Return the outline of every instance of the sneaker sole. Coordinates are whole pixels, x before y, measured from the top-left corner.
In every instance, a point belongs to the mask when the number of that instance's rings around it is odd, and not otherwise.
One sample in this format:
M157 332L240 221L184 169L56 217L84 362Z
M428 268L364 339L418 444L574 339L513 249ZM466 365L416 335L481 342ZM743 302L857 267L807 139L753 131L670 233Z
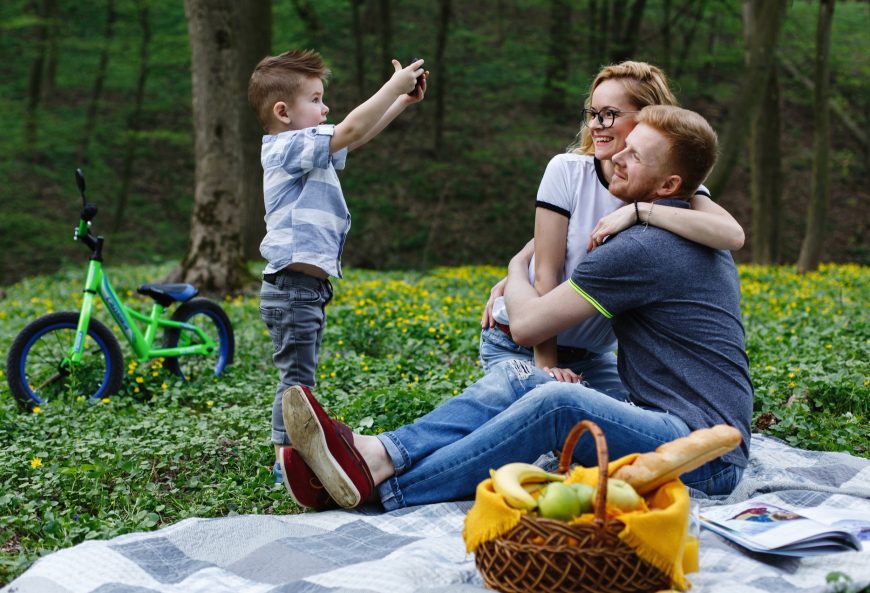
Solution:
M361 500L361 494L339 463L330 453L322 427L313 408L302 390L294 386L289 388L282 396L282 413L286 430L290 436L294 447L318 478L331 497L343 508L352 508L358 506Z

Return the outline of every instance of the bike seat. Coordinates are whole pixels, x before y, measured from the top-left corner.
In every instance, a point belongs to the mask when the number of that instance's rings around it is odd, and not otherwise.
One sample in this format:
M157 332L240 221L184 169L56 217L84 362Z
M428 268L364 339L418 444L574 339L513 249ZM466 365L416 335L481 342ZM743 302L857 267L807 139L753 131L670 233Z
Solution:
M167 307L174 302L184 302L192 298L198 294L198 289L190 284L182 283L176 284L144 284L139 286L137 290L138 293L152 298L162 306Z

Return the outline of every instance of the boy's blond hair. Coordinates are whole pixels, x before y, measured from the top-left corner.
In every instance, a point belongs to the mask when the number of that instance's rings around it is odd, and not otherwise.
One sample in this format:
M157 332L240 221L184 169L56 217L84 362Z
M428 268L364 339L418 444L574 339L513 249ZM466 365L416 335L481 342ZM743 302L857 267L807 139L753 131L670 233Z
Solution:
M695 190L705 179L715 164L718 154L718 142L716 133L704 117L696 112L674 106L652 105L644 108L638 115L638 125L643 124L650 126L666 137L670 144L668 151L668 160L671 170L682 178L681 193L691 196Z
M320 78L325 84L332 72L326 67L320 54L313 50L291 50L276 56L268 56L260 61L254 69L248 85L248 100L262 126L267 130L272 120L272 108L279 100L290 104L294 101L304 80L310 78Z
M633 106L638 110L650 105L678 105L678 101L670 88L667 77L661 69L646 62L625 61L618 64L608 65L601 69L591 84L584 106L588 110L591 106L592 96L597 87L605 81L613 79L621 81ZM591 134L588 126L583 126L575 143L568 147L568 151L578 154L589 155L594 155L594 147Z

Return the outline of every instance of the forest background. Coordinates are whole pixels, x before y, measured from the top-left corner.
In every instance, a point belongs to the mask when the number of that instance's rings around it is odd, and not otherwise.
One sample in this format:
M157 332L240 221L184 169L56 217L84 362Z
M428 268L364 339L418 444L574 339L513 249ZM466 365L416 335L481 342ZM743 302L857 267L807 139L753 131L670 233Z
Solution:
M268 416L276 377L254 290L262 264L256 248L263 234L259 130L245 99L244 84L259 57L298 46L320 49L334 74L325 96L335 123L380 86L391 72L390 59L426 58L430 91L377 139L351 155L341 179L354 221L344 255L348 273L331 305L318 379L318 396L355 429L371 435L412 421L479 378L477 325L487 289L500 277L509 258L532 235L536 189L547 162L574 140L589 83L601 65L629 58L658 63L669 74L682 104L709 117L729 152L707 185L747 230L747 245L734 254L739 261L783 265L740 266L748 351L756 394L752 427L802 448L843 451L867 458L868 370L868 165L870 2L825 0L248 0L4 0L0 7L0 351L4 353L25 323L79 298L86 251L71 240L80 207L72 171L82 166L88 179L88 198L101 207L94 231L108 237L104 253L117 289L143 311L149 304L134 294L138 283L167 276L199 257L202 286L218 290L236 331L237 360L222 377L188 385L172 377L159 360L143 363L129 358L121 394L96 405L60 400L34 414L19 414L0 371L0 585L11 581L43 554L88 540L161 527L190 517L299 512L273 475ZM811 219L821 231L814 235L822 265L818 274L795 274ZM218 289L220 268L231 268L233 259L244 272ZM208 130L221 158L203 158ZM210 92L199 92L195 80L211 82Z
M813 106L818 1L663 0L536 0L428 1L354 0L254 0L240 4L244 22L230 23L232 34L275 53L291 48L312 47L322 52L334 74L325 95L333 124L378 88L392 70L388 59L425 58L430 75L427 99L409 110L373 142L351 156L341 179L354 221L344 256L350 266L385 269L480 263L504 264L532 233L536 188L548 160L570 144L579 129L579 113L589 84L600 65L628 58L657 63L668 72L682 104L707 116L723 137L742 117L745 121L732 174L714 184L714 198L737 217L747 230L747 245L734 256L739 262L792 263L798 259L813 191L814 134L820 111ZM90 199L101 206L98 231L108 237L107 254L113 264L181 260L189 248L195 185L195 129L192 111L191 48L183 3L172 0L110 0L84 3L65 0L8 0L0 6L0 144L0 286L82 260L81 248L70 241L79 206L72 173L77 166L86 169ZM830 181L821 255L822 261L869 262L868 163L870 3L840 1L833 12L828 59L830 85ZM775 93L746 86L752 79L750 9L760 17L765 5L782 5L784 13L777 39L766 40ZM773 165L756 165L756 174L781 181L781 203L773 205L774 231L753 228L753 147L776 157ZM255 261L263 231L261 194L246 190L233 214L241 223L244 258ZM242 63L234 99L241 113L240 135L255 164L245 172L255 184L259 133L242 91L251 66ZM761 233L773 234L774 249L759 250ZM750 107L743 98L758 95L774 102ZM188 7L230 4L189 1Z

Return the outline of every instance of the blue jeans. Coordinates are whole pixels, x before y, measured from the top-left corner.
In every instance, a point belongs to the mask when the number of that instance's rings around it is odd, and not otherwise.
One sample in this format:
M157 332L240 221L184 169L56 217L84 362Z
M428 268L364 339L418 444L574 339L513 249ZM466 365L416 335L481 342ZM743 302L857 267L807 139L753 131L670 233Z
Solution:
M565 365L559 365L570 369L578 374L582 374L585 386L621 399L627 398L627 392L618 374L616 356L612 351L598 354L591 353L588 358ZM534 350L518 345L501 329L495 327L481 330L479 353L482 367L485 373L489 373L501 363L510 360L522 360L530 362L534 361Z
M325 308L332 298L333 292L330 282L295 271L286 270L278 273L274 284L263 281L260 295L260 314L267 327L274 346L273 361L279 372L279 380L273 401L271 439L274 444L290 444L283 422L281 395L292 385L304 385L314 388L318 356L326 321Z
M378 436L392 460L397 474L378 486L378 492L386 511L414 505L473 498L477 483L488 477L490 468L497 468L509 462L533 462L541 455L561 448L574 424L585 419L595 422L605 433L611 460L631 453L652 451L660 445L688 434L690 430L679 417L661 410L636 406L628 400L602 393L583 385L557 382L527 361L509 361L499 365L464 392L411 424ZM738 468L719 459L681 476L686 485L711 495L728 493L735 487L742 473ZM592 437L584 433L574 450L574 461L589 468L598 464Z

